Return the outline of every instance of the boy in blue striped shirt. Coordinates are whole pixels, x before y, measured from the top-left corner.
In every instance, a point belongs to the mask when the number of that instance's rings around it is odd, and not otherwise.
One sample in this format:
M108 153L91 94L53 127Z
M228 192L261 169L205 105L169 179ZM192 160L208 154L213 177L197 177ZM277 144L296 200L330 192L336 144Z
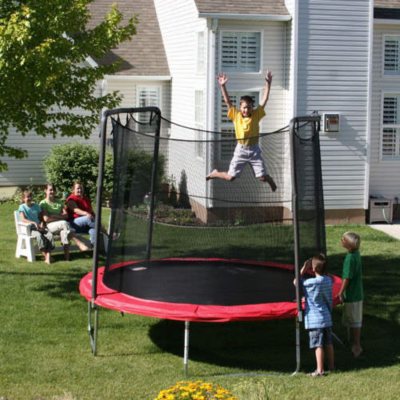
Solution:
M310 375L315 377L324 375L324 360L326 355L329 370L334 370L334 352L332 340L332 280L326 273L326 259L323 254L319 254L306 261L300 271L302 288L304 293L306 305L305 312L305 327L309 333L309 340L310 348L315 350L317 368ZM315 274L315 277L304 278L305 274Z

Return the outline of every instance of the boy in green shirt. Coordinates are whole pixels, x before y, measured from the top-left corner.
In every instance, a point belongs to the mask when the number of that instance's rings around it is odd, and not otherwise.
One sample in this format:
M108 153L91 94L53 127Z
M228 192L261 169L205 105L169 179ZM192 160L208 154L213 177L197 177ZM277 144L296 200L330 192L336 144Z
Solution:
M362 266L361 257L359 252L360 240L360 236L353 232L346 232L342 237L342 246L349 251L343 262L342 285L338 295L341 302L344 303L343 316L343 322L352 335L352 352L354 357L358 357L362 352L360 341L362 322L362 313L364 296L362 278Z

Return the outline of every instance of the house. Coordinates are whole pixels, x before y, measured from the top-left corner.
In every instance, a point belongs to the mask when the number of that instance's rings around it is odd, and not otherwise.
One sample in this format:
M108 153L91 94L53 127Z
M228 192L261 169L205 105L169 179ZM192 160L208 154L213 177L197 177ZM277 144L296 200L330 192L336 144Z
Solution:
M270 100L267 107L268 117L264 119L260 130L270 132L285 126L294 116L308 115L315 111L329 120L329 116L335 117L339 129L323 129L320 134L326 216L328 222L365 222L372 196L391 199L396 217L400 217L398 202L400 193L400 158L400 0L260 0L251 1L251 8L244 1L230 0L126 0L117 2L121 10L139 15L138 35L111 53L109 59L121 59L121 68L115 75L106 77L98 90L119 90L124 97L122 106L158 105L168 119L187 126L230 134L215 77L223 69L231 78L227 88L234 99L244 93L250 93L257 100L262 92L263 74L267 68L273 71L274 77ZM183 170L188 177L188 191L194 185L205 199L216 194L219 186L205 183L204 177L214 165L225 168L230 159L230 150L222 145L212 151L209 145L198 145L175 164L173 144L169 149L169 175L179 180ZM40 161L54 142L51 138L43 146L43 139L31 136L26 144L32 154L27 161L9 161L9 171L0 175L0 186L28 184L33 171L38 171L34 178L34 184L42 179ZM280 155L282 169L277 172L279 184L278 197L285 198L289 196L291 188L286 138L282 138L265 151ZM199 139L205 138L202 132L186 132L171 124L168 134L176 138L186 135ZM93 21L103 15L111 1L96 0L92 6ZM208 210L213 204L200 200L199 207ZM21 143L21 137L11 135L12 144Z

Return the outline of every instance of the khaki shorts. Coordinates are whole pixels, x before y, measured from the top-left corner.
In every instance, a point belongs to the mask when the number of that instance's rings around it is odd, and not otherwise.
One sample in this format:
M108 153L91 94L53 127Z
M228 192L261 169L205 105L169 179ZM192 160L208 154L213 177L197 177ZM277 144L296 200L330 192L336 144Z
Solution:
M251 146L245 146L238 143L235 148L234 154L229 167L228 174L233 177L238 177L241 173L247 163L251 164L256 179L267 175L267 170L261 154L261 150L258 144Z
M342 318L342 322L344 326L351 328L361 328L362 326L363 303L363 300L358 302L344 303Z

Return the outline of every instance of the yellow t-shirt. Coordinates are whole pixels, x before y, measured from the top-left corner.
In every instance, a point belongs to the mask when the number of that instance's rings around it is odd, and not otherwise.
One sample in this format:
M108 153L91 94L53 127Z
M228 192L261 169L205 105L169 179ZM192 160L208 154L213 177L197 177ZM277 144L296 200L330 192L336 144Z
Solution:
M233 121L235 129L235 133L237 141L241 144L246 146L250 146L258 144L259 136L259 123L261 119L265 116L265 109L260 106L253 110L251 117L243 117L240 111L234 107L230 107L227 115L229 119Z

